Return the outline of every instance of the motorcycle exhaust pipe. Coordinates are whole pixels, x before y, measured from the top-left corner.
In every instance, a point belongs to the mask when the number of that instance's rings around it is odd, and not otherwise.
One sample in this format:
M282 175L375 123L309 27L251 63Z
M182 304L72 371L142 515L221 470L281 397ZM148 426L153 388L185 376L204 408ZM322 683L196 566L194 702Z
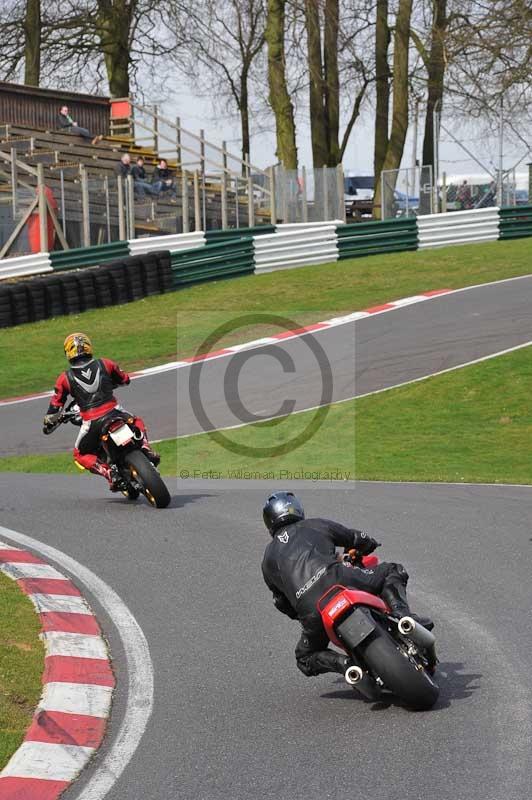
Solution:
M351 665L346 671L344 676L346 683L353 687L368 700L375 701L379 699L380 695L380 690L370 676L362 670L361 666L355 665Z
M434 647L436 641L434 635L419 623L410 617L406 616L401 618L398 624L398 629L401 634L408 637L417 645L422 648L427 649Z

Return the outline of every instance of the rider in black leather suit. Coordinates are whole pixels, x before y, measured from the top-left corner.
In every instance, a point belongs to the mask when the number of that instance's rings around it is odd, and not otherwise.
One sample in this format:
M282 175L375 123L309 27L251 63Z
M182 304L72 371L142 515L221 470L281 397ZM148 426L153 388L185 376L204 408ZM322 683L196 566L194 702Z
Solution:
M316 606L318 599L334 584L352 587L381 596L395 614L400 616L411 615L427 627L433 627L431 620L418 618L410 612L406 596L407 572L401 564L384 562L371 569L351 565L338 560L336 548L355 549L363 556L370 553L380 544L362 531L347 528L336 522L319 518L305 520L304 509L296 496L289 492L278 492L269 497L263 509L264 521L273 538L267 546L262 564L263 577L273 596L275 606L279 611L301 622L303 630L295 651L297 666L308 677L331 671L344 674L351 662L347 655L328 649L329 641Z

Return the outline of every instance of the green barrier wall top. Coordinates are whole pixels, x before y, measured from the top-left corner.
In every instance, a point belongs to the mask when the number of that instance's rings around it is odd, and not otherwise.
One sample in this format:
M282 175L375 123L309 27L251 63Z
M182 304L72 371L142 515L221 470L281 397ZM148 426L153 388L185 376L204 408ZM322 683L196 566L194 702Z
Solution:
M275 226L271 224L267 224L263 225L259 225L251 228L240 228L221 230L213 230L204 232L207 243L221 242L231 240L238 240L244 238L260 235L275 233Z
M117 258L126 257L130 256L128 242L118 241L110 243L86 248L78 248L61 251L52 251L50 254L51 263L54 270L74 269L80 266L89 266L96 265L103 262Z

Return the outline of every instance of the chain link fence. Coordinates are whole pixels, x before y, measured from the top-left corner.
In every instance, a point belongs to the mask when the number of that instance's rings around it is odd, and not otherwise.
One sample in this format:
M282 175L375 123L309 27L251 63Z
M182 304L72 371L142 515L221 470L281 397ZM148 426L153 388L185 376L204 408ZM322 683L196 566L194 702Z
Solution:
M344 183L343 174L341 166L329 168L325 167L306 171L305 167L300 170L287 170L278 165L275 169L275 204L277 221L285 223L301 223L345 219Z
M417 167L383 171L381 176L382 202L382 218L387 219L476 209L500 206L514 206L528 202L527 175L512 171L504 174L500 183L497 175L483 174L459 175L448 175L444 172L436 187L433 180L432 166Z
M500 199L499 195L499 183L498 178L488 175L454 176L448 176L444 173L438 190L440 208L441 212L492 207L499 205L504 206L514 206L520 204L522 191L518 188L518 182L515 170L510 174L504 174L500 189Z
M421 214L432 214L434 209L434 198L432 174L432 166L406 168L395 170L384 170L381 175L381 187L382 219L391 219L401 217L412 217Z

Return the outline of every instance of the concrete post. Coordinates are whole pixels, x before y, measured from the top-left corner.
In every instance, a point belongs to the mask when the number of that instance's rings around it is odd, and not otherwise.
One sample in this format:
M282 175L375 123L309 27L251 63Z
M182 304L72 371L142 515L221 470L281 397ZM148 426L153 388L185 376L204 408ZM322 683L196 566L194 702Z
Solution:
M44 168L42 164L37 164L38 196L39 221L40 243L40 252L48 252L47 218L47 210L45 189L44 176Z
M182 213L183 229L183 233L188 233L190 228L189 223L189 203L188 180L187 171L183 169L181 182L182 188Z
M307 186L306 167L304 166L302 167L301 190L301 200L302 222L307 224L308 220L307 192Z
M122 241L126 240L126 226L125 222L124 199L124 187L122 178L119 174L117 177L117 210L118 214L119 236L119 240Z
M90 247L90 221L89 198L88 179L86 169L84 165L80 165L81 194L82 202L82 216L83 238L83 247Z
M221 217L222 229L228 228L228 224L227 189L227 175L225 171L222 171L221 178Z
M13 220L15 220L17 216L18 212L17 191L18 177L17 172L17 152L15 148L10 148L11 164L11 174L12 196L12 208Z
M337 183L338 199L339 217L346 223L346 211L344 195L345 194L344 185L344 177L342 164L337 164Z
M255 224L254 203L253 186L253 182L251 173L248 168L247 181L248 207L248 226L253 228Z
M195 227L195 231L201 230L201 218L200 195L200 188L199 175L198 170L194 170L194 207Z
M129 229L127 235L128 240L136 238L135 233L135 210L134 187L133 175L129 174L126 179L127 183L128 218L129 222Z
M181 121L180 117L176 117L176 144L177 162L180 167L182 161L181 140Z
M270 214L271 224L276 225L277 223L276 198L276 186L275 169L272 165L269 169L270 185Z

